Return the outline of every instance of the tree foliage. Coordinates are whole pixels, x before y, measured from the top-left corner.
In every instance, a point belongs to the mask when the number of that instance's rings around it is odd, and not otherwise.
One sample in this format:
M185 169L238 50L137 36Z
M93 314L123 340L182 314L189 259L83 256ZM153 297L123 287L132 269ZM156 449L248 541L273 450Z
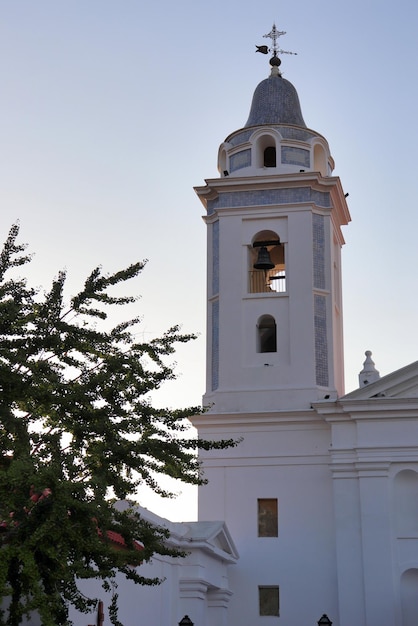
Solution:
M163 495L169 496L159 485L158 476L165 475L198 485L203 481L196 453L198 448L225 447L233 442L210 442L188 437L187 417L199 411L195 406L179 410L154 408L148 395L176 376L165 357L173 353L175 344L189 341L193 335L182 334L176 325L160 337L148 342L138 341L135 332L139 317L111 326L107 311L132 303L134 298L111 295L112 287L134 278L141 272L145 263L137 263L121 271L105 276L98 267L88 277L81 291L66 305L64 300L65 272L60 272L47 293L33 288L18 274L30 258L17 240L19 226L13 225L0 257L0 595L4 602L0 623L15 626L33 611L37 611L44 626L68 624L68 608L70 604L85 612L91 610L98 600L84 596L79 587L83 579L97 578L109 589L117 571L137 584L156 584L160 581L141 577L141 568L132 568L155 554L177 554L166 546L166 532L149 524L132 509L121 511L114 507L115 499L133 498L144 483ZM110 614L112 623L118 624L116 596ZM116 550L112 533L116 533L125 548Z

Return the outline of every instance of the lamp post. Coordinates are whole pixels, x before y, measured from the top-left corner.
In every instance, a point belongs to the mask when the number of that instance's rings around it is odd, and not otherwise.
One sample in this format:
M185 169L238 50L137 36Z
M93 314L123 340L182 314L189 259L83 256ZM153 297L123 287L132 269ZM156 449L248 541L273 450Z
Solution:
M332 626L332 622L325 613L322 616L317 623L318 625L319 626Z
M188 615L185 615L179 623L179 626L194 626L193 622L191 620Z

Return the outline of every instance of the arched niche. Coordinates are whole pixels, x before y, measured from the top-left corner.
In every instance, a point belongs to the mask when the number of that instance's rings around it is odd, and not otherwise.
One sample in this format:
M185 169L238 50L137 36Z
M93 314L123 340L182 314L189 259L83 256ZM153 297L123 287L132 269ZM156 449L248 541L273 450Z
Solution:
M394 500L395 522L396 533L398 537L418 537L418 473L411 469L405 469L397 473L394 478Z
M418 623L418 568L412 568L403 572L400 583L402 618L402 626L416 626Z
M222 177L223 176L228 175L227 156L226 150L222 147L219 152L218 163L218 169Z
M257 353L266 353L277 352L277 329L276 322L273 316L269 315L262 315L257 322Z
M276 138L270 134L264 134L258 137L257 137L254 148L255 153L254 158L255 166L258 168L269 168L277 166L277 151Z
M326 152L324 148L321 144L317 143L313 146L313 167L314 171L319 171L323 177L328 176L328 171L327 156Z

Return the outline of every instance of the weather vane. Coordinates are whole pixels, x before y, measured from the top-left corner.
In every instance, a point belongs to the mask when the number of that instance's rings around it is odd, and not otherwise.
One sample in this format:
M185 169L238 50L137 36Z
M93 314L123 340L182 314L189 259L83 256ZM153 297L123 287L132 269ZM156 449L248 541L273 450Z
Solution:
M270 49L267 45L257 46L256 44L256 52L259 52L263 54L274 53L270 60L270 64L277 67L281 64L281 60L278 57L279 54L289 54L296 55L297 53L284 50L279 47L277 43L278 38L286 34L286 31L278 31L274 23L272 29L268 34L266 34L262 37L266 38L270 38L273 43L272 47Z

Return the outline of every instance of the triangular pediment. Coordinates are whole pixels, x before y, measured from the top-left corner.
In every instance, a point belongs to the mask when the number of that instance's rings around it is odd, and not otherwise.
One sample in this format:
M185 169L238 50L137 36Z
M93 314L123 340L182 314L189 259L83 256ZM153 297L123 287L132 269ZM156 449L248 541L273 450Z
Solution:
M370 384L353 391L340 398L340 400L365 400L377 398L418 398L418 361L409 365L391 373Z
M203 550L226 562L235 563L239 556L236 547L229 531L224 521L203 521L181 522L172 522L159 516L145 508L138 506L135 509L143 519L158 527L166 528L170 534L167 542L170 546L187 552L193 549L198 549ZM129 505L129 501L119 501L116 505L119 510L125 510Z
M235 545L227 528L225 522L221 521L206 522L205 520L198 522L191 522L187 523L187 531L182 538L201 546L205 545L212 550L216 552L222 552L234 559L238 559L238 554Z

